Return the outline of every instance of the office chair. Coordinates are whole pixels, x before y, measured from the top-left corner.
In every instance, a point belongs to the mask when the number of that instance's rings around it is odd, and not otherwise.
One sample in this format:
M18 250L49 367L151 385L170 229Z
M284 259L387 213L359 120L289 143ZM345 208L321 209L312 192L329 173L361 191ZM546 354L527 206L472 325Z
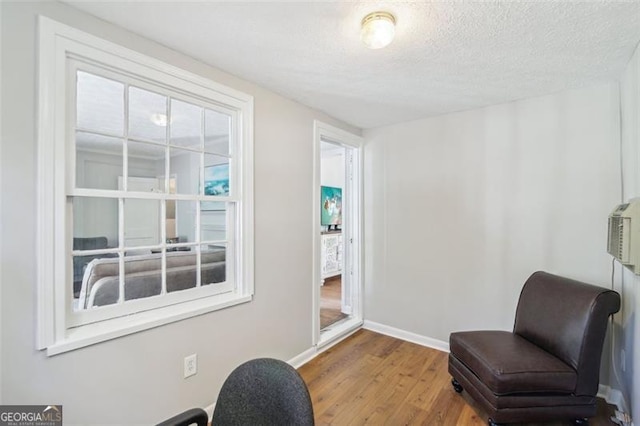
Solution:
M248 361L236 368L225 381L216 402L212 420L213 426L231 426L252 425L256 426L281 425L314 426L314 418L311 400L306 384L296 370L285 362L269 358L260 358ZM203 409L191 409L159 424L158 426L185 426L195 423L199 426L207 426L207 415Z

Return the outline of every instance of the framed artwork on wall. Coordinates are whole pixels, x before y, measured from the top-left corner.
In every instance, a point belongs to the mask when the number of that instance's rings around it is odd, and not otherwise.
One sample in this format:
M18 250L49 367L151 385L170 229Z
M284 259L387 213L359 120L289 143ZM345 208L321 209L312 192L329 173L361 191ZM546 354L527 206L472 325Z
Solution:
M333 187L323 186L321 188L321 226L332 226L337 230L337 226L342 224L342 189Z
M229 164L217 164L219 165L206 166L204 172L204 195L225 196L229 195ZM201 202L201 210L206 211L220 211L225 210L226 207L224 202L212 201Z

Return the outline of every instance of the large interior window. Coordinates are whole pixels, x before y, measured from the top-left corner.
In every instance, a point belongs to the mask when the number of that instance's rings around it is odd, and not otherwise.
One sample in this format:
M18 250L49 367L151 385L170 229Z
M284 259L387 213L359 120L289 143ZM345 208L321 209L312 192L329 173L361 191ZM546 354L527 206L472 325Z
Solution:
M51 133L40 134L41 190L40 215L54 212L53 221L41 217L40 257L40 277L41 327L48 328L44 320L50 314L55 326L40 332L40 348L48 348L51 353L65 350L159 324L247 300L252 295L252 183L251 142L252 98L152 59L43 18L41 24L41 106L55 112L52 116L41 117L40 129ZM55 45L55 55L42 50L49 43ZM60 96L48 97L47 90L56 90ZM48 280L44 275L46 267L52 272Z

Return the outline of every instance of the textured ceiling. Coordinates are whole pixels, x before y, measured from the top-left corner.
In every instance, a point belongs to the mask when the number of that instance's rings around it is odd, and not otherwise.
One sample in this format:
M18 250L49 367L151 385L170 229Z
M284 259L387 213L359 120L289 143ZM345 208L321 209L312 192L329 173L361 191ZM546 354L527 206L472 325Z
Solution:
M127 2L65 1L73 6L228 72L246 79L361 128L369 128L551 93L618 79L640 39L640 2L537 2L333 2L221 2L149 1ZM386 49L369 50L359 40L360 22L365 13L384 9L397 16L396 40Z

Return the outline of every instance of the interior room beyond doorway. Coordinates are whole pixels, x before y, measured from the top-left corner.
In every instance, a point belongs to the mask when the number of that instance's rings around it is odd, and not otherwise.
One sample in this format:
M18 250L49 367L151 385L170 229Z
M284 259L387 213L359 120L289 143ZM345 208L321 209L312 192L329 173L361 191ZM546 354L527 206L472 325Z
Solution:
M321 214L321 258L322 284L320 294L320 329L324 330L336 323L348 317L346 306L345 293L348 283L343 279L344 263L343 215L345 214L345 147L322 141L321 146L321 188L320 192Z
M325 329L330 326L348 317L349 316L341 311L341 295L342 283L341 274L327 279L326 279L321 289L320 312L320 319L321 329Z

